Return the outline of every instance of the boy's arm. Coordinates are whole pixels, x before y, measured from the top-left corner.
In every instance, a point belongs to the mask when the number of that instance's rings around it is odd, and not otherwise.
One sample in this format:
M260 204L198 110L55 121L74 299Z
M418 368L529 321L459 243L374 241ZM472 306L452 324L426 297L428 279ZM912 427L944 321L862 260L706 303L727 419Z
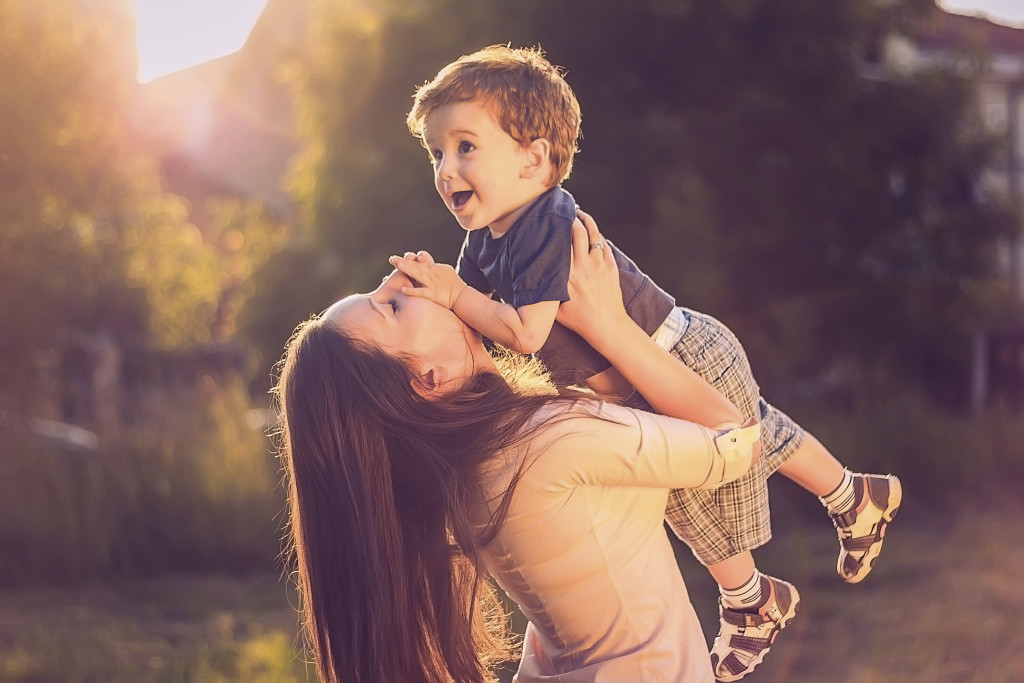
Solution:
M389 262L401 272L410 277L418 286L402 288L404 294L427 298L450 309L464 321L483 335L506 347L525 354L534 353L546 342L560 304L556 301L541 302L516 308L496 300L466 284L451 265L436 264L427 252L420 252L416 257L392 256Z
M559 301L550 301L516 307L495 300L471 287L465 286L456 297L451 308L460 318L483 335L504 346L521 353L528 354L537 352L546 341L558 311Z
M574 223L572 269L569 282L570 301L562 304L557 315L558 321L578 333L611 363L614 367L647 401L656 412L688 420L709 427L715 427L724 423L739 423L744 420L736 406L683 363L660 347L628 315L624 309L615 261L610 249L591 249L590 245L603 242L592 219L580 211L584 224Z

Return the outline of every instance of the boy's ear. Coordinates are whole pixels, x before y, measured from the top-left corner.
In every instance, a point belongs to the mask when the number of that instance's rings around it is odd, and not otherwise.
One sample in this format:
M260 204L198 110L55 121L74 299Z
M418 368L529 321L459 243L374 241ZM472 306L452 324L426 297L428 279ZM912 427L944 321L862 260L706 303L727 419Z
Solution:
M533 179L539 174L545 174L545 180L550 168L550 156L551 146L549 141L544 138L537 138L528 144L523 146L524 150L523 164L521 168L520 177L527 179Z

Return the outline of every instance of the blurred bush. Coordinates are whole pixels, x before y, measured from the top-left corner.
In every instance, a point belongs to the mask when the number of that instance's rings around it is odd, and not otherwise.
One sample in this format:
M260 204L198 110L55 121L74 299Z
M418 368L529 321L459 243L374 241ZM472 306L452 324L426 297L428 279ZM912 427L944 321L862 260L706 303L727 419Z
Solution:
M101 439L97 450L78 449L55 440L46 440L15 424L2 429L4 457L0 458L0 478L4 489L0 499L0 587L176 572L247 572L276 570L283 498L275 456L263 425L256 423L245 388L238 382L216 387L211 380L200 391L160 394L158 417L117 437Z
M999 499L1001 494L1015 489L1024 471L1024 424L1014 412L1003 406L994 406L984 413L973 416L938 407L930 400L913 391L892 389L873 392L871 399L848 411L802 405L789 412L811 432L845 465L854 471L891 472L900 475L909 501L917 506L947 513L952 510L947 492L955 491L958 502L969 500L976 502Z
M259 412L252 412L245 388L239 382L218 386L205 385L202 392L163 393L160 417L117 438L102 440L95 451L40 438L21 426L0 427L5 452L0 461L0 587L150 575L172 572L221 572L237 574L278 570L284 499L277 462ZM816 399L782 406L822 441L845 464L857 471L898 472L916 505L933 508L944 502L943 491L955 490L972 497L989 496L994 500L1024 475L1024 424L1010 411L997 406L975 418L942 409L911 391L874 387L868 400L853 400L845 406Z

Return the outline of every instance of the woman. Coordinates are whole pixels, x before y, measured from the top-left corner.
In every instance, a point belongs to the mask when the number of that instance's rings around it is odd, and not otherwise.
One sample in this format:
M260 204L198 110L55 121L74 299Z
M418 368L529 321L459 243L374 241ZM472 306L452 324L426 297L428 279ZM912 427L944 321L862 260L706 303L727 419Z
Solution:
M758 427L712 430L672 418L635 411L579 394L555 392L526 360L512 356L493 359L477 334L445 308L402 292L412 282L396 271L373 293L345 298L299 328L287 350L278 389L283 418L282 452L289 484L290 526L307 634L320 676L324 681L490 681L488 668L510 656L505 617L484 574L492 575L529 619L518 681L713 681L706 645L661 522L670 487L714 487L744 474L757 447ZM739 412L716 393L687 378L665 375L687 372L633 325L622 311L610 249L587 250L602 239L586 215L574 228L573 301L559 314L562 321L585 336L614 329L652 376L648 387L687 386L705 394L709 424L735 422Z

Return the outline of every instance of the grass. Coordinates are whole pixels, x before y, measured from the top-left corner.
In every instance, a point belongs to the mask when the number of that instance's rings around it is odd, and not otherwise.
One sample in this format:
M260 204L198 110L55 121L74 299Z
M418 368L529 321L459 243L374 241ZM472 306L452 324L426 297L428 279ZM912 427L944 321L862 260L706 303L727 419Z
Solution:
M797 583L803 599L800 615L779 639L765 663L744 680L754 683L883 683L909 681L937 683L998 683L1024 680L1024 630L1017 616L1024 597L1019 568L1024 567L1024 549L1016 541L1024 525L1020 507L993 495L991 504L978 503L940 520L914 501L926 495L907 486L908 503L892 528L879 566L862 585L845 585L834 573L836 543L829 523L817 503L786 482L772 480L775 539L755 555L762 570ZM0 592L0 680L21 683L65 682L154 683L251 681L268 683L312 680L312 673L296 653L294 598L273 575L244 579L209 577L151 579L80 588L42 588ZM706 572L681 548L681 561L691 595L709 641L717 630L716 591Z
M243 681L257 683L288 683L307 680L306 667L296 653L296 614L282 585L273 575L243 579L218 577L178 577L121 582L115 585L80 588L40 588L0 592L0 680L16 683L166 683Z
M1017 614L1024 597L1019 568L1024 566L1024 546L1006 542L1019 537L1024 525L1020 503L1013 497L998 504L976 503L941 520L920 503L925 492L916 490L905 480L905 504L887 536L886 547L873 574L859 585L846 585L835 575L836 538L818 503L789 482L778 477L771 480L775 539L754 554L762 571L796 583L803 597L798 618L781 634L765 663L745 679L752 683L783 682L888 683L927 681L931 683L1009 683L1024 680L1024 631ZM705 571L689 556L681 560L692 598L710 642L717 630L716 589Z

